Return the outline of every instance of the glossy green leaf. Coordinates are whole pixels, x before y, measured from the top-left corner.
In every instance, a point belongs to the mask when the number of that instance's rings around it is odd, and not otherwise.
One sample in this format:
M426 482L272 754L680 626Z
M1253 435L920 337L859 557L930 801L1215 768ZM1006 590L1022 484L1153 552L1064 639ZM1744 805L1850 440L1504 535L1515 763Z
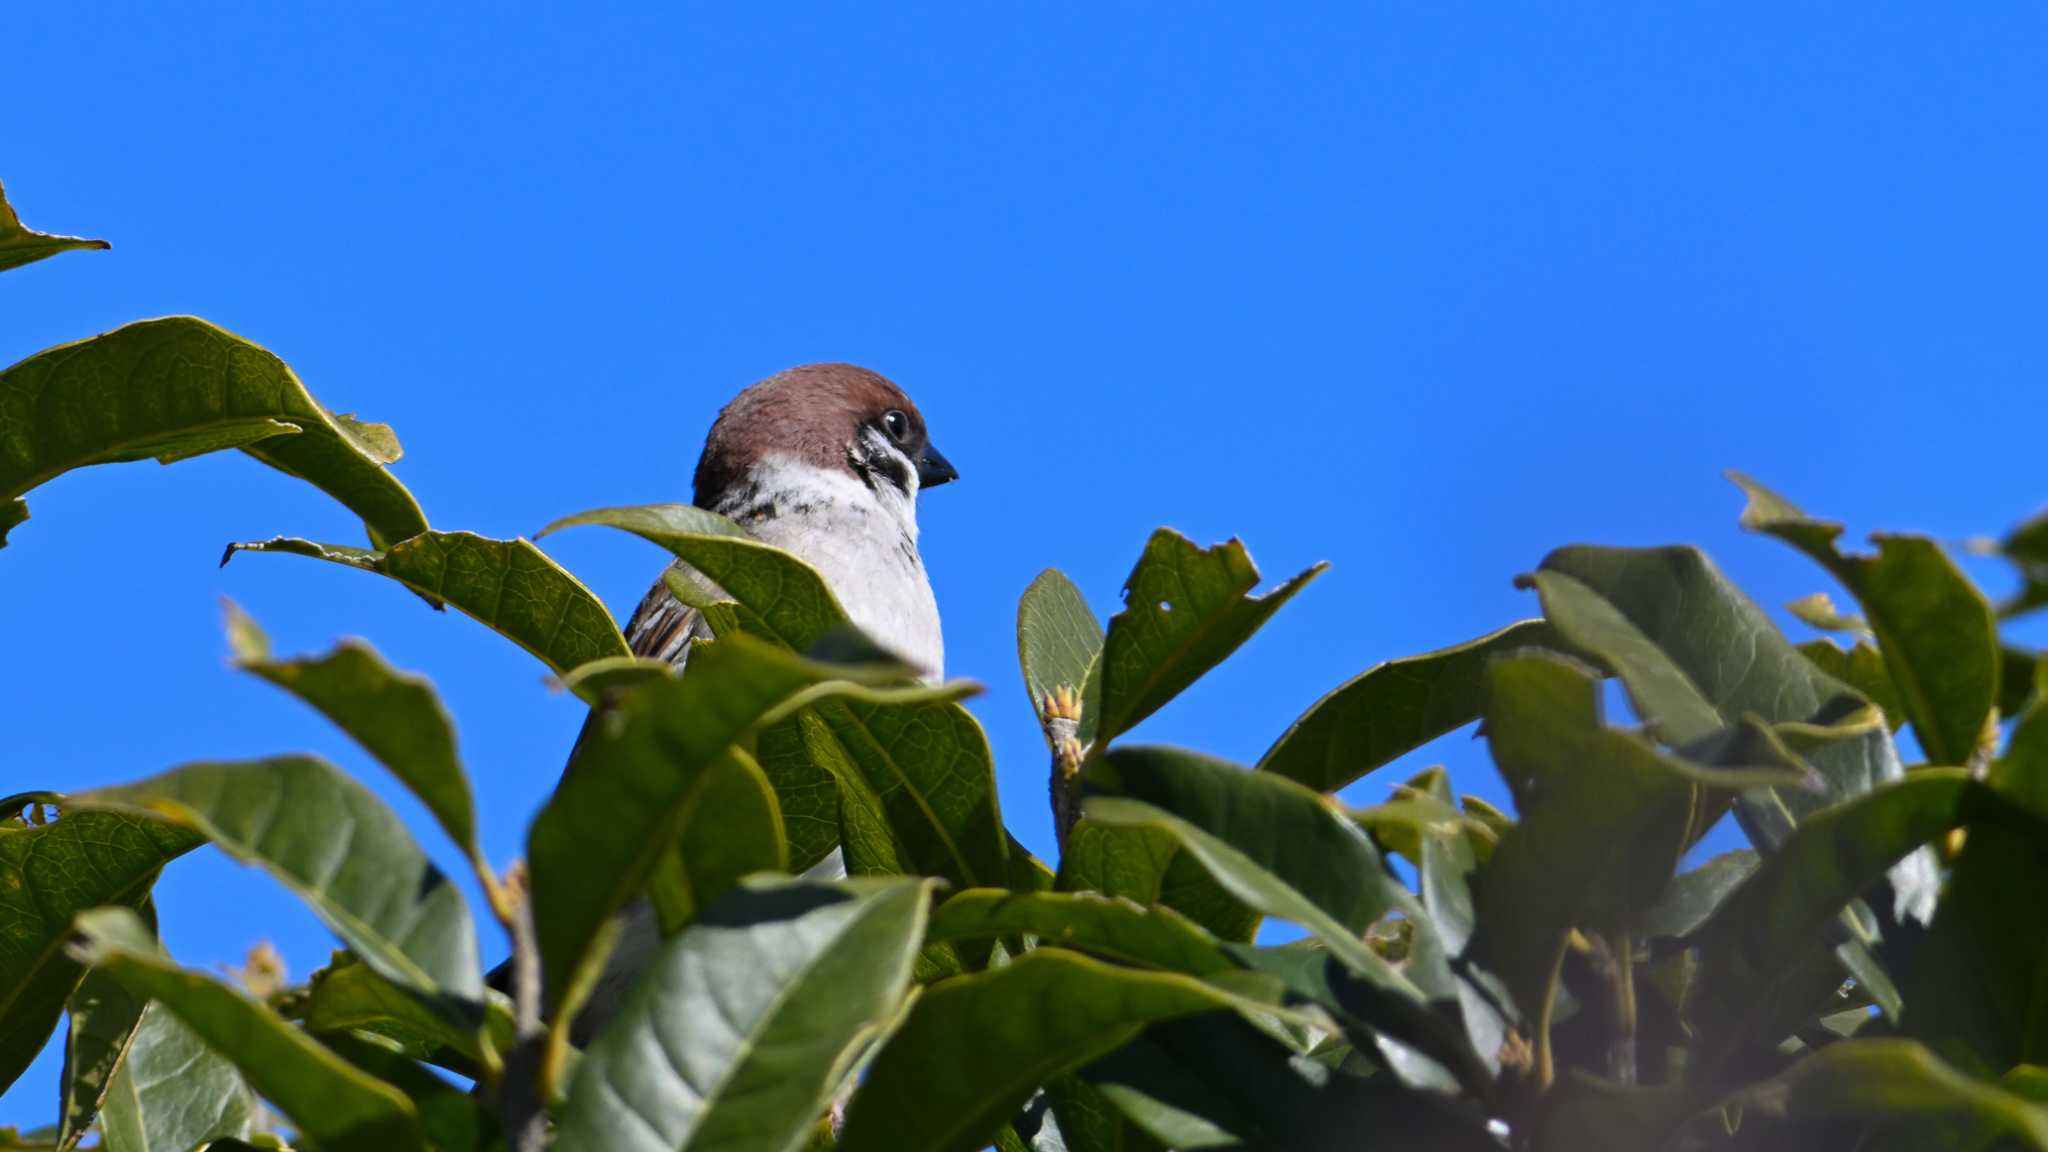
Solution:
M367 964L461 1020L483 992L475 936L462 895L421 851L400 819L375 795L332 765L311 756L285 756L259 760L189 764L132 784L83 793L72 799L79 807L151 815L199 833L240 862L260 867L301 897Z
M1007 840L1001 820L991 752L981 724L954 699L931 699L876 703L851 700L824 701L814 707L840 754L827 753L821 762L833 770L844 797L849 789L849 775L857 774L863 786L857 794L870 798L893 841L890 854L906 872L939 876L960 887L1001 884L1007 877Z
M820 575L789 552L750 538L742 527L723 517L688 505L662 504L600 509L556 520L536 535L536 539L568 527L591 525L616 527L661 546L711 580L741 608L741 624L749 632L803 653L847 621L845 613Z
M927 991L877 1056L850 1105L840 1147L845 1152L967 1152L984 1146L1005 1120L1045 1081L1118 1048L1150 1023L1233 1006L1231 997L1190 976L1117 967L1059 949L1038 949L990 971L944 981Z
M2048 1108L1958 1072L1918 1043L1901 1039L1855 1039L1829 1046L1797 1062L1784 1074L1739 1091L1717 1110L1690 1125L1703 1137L1724 1129L1727 1117L1738 1117L1743 1128L1761 1128L1775 1121L1847 1121L1866 1131L1911 1124L1916 1147L2022 1148L2048 1152ZM1952 1145L1946 1142L1965 1132L1983 1143Z
M725 761L711 767L701 793L687 811L674 848L663 856L649 879L649 890L665 936L679 930L744 876L758 872L788 871L788 850L775 793L753 758L734 748Z
M1408 1091L1381 1077L1366 1079L1298 1058L1240 1018L1213 1013L1154 1025L1144 1036L1082 1069L1082 1076L1140 1128L1174 1149L1331 1149L1349 1147L1369 1132L1372 1146L1452 1152L1495 1152L1498 1148L1479 1113L1438 1094Z
M648 683L596 718L553 797L536 818L527 838L534 912L550 1011L559 1010L564 993L600 958L599 937L603 926L643 885L688 822L693 806L710 792L714 765L730 762L727 749L804 705L831 698L858 696L870 701L945 698L965 690L958 685L935 688L869 688L841 678L846 670L812 662L744 634L698 645L692 652L689 676Z
M254 620L231 602L225 606L230 643L236 665L290 692L334 722L404 783L471 859L481 862L470 790L458 758L452 721L430 682L421 676L397 671L363 640L345 640L326 656L280 660L272 659L268 639Z
M1145 905L1170 907L1224 941L1250 941L1260 917L1224 890L1196 858L1183 851L1173 833L1161 829L1138 826L1112 826L1085 819L1076 822L1062 846L1054 888L1064 892L1093 892Z
M1019 600L1017 626L1019 660L1033 716L1042 710L1047 694L1062 684L1079 694L1087 682L1088 674L1104 645L1104 629L1071 579L1057 569L1047 569L1034 579Z
M1842 525L1813 519L1785 500L1740 474L1730 476L1750 497L1742 516L1743 527L1785 539L1834 574L1862 603L1902 705L1923 748L1935 764L1963 765L1972 761L1998 697L1998 640L1991 606L1933 539L1907 535L1877 535L1877 555L1844 555L1835 547Z
M283 362L262 348L195 317L174 317L137 322L88 339L51 348L0 373L0 506L66 471L91 465L155 458L165 463L232 447L321 488L363 519L373 544L388 545L426 530L427 523L415 499L384 466L389 452L367 451L359 437L320 406ZM395 438L379 425L379 430L395 450Z
M15 268L67 251L91 249L105 250L111 247L108 241L45 233L26 228L6 197L4 186L0 186L0 272Z
M1405 891L1388 876L1371 841L1332 804L1308 788L1274 775L1255 773L1198 753L1158 747L1115 748L1090 762L1084 773L1091 819L1105 819L1092 797L1124 797L1148 804L1252 861L1314 906L1321 918L1342 927L1342 935L1354 937L1395 905ZM1203 851L1187 846L1207 863ZM1228 889L1230 880L1217 876Z
M316 1033L360 1031L390 1039L413 1057L446 1066L473 1077L489 1061L482 1046L486 1037L498 1053L510 1052L514 1038L510 1001L500 992L485 990L482 1030L456 1026L371 968L345 953L338 953L333 963L315 973L309 983L302 1021L305 1028Z
M140 921L125 909L109 908L82 913L76 924L84 942L77 946L77 959L105 969L137 995L152 998L219 1054L234 1064L255 1093L281 1110L305 1138L332 1152L400 1152L425 1148L412 1103L394 1089L367 1076L265 1008L216 980L179 967L160 954Z
M1204 976L1237 968L1210 933L1166 906L1147 907L1130 900L1091 893L1016 893L1001 889L973 889L950 896L933 914L927 938L932 942L993 938L1024 933L1035 935L1041 945L1057 945L1084 951L1122 963Z
M101 972L89 971L69 1000L64 1063L60 1080L60 1146L71 1147L84 1135L100 1111L112 1082L135 1038L149 1001L131 993L119 981Z
M801 882L751 883L732 890L685 932L667 942L640 979L619 1014L580 1062L554 1147L563 1151L623 1152L737 1148L784 1152L798 1149L863 1050L896 1019L924 928L930 881L895 879L824 884Z
M757 734L755 758L776 796L788 848L788 870L801 874L828 856L840 843L841 802L838 781L825 762L837 750L829 745L829 732L808 712L765 727ZM879 803L871 814L880 828ZM805 724L816 730L807 736Z
M384 575L437 602L446 602L516 643L560 675L598 659L631 656L618 627L600 600L573 576L525 539L495 540L464 532L424 532L382 552L328 545L290 538L230 545L223 562L239 551L272 552L310 557Z
M1481 673L1493 655L1527 647L1554 647L1560 642L1547 623L1530 619L1452 648L1380 663L1330 692L1300 717L1261 758L1259 769L1291 778L1318 791L1333 792L1427 742L1478 719L1481 706Z
M1268 618L1326 566L1319 563L1263 596L1249 596L1260 577L1243 545L1235 539L1205 550L1170 529L1156 530L1125 584L1125 608L1110 619L1103 647L1084 686L1084 711L1079 739L1103 746L1147 717L1240 647Z
M164 1004L150 1004L146 995L122 994L139 1007L147 1004L123 1059L114 1070L100 1121L101 1147L105 1152L154 1152L161 1149L191 1149L213 1139L250 1137L260 1122L264 1109L236 1066L216 1052Z
M84 973L62 950L74 914L106 903L136 907L144 901L162 865L202 843L199 837L156 820L87 811L66 804L51 823L28 823L11 818L26 805L44 800L16 797L0 802L0 911L5 913L6 930L0 932L0 1088L12 1083L40 1051Z

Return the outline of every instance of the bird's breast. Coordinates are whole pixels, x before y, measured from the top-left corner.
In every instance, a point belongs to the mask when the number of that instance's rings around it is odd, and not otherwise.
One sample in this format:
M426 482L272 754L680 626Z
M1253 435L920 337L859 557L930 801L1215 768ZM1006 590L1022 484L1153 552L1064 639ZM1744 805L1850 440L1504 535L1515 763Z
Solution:
M878 643L913 664L928 681L943 677L943 641L936 603L914 539L890 518L873 511L824 504L797 513L764 519L750 526L756 538L791 552L820 572L854 625Z

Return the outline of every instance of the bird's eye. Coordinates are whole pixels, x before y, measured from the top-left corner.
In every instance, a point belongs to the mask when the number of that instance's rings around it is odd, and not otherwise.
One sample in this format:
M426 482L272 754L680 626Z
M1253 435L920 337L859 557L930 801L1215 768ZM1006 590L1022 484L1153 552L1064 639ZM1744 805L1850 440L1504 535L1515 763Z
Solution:
M907 415L902 410L890 409L882 414L880 422L884 430L891 438L899 443L906 441L910 434L911 428Z

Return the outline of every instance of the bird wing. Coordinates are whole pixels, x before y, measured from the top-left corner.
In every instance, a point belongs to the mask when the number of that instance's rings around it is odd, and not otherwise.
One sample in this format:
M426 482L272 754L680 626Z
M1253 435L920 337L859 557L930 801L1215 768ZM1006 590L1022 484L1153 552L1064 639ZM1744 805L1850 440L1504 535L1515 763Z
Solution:
M677 599L665 580L656 581L642 600L625 628L625 635L631 652L636 656L661 660L681 668L686 662L692 640L711 637L712 633L701 613ZM685 578L703 582L694 571L677 562L669 570Z

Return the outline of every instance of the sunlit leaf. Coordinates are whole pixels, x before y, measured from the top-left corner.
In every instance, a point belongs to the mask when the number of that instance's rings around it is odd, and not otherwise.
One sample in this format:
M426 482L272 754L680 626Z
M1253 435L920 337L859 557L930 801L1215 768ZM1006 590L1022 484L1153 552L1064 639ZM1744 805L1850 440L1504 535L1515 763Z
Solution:
M1079 694L1104 644L1104 630L1073 581L1056 569L1046 569L1024 591L1018 606L1017 635L1020 664L1033 715L1039 714L1049 693L1062 685Z
M74 914L105 904L140 906L163 865L203 842L199 837L158 820L87 811L63 803L61 813L48 823L29 823L13 818L24 806L56 801L54 797L14 797L0 802L0 910L6 911L5 931L0 931L0 1088L12 1083L30 1064L57 1023L85 972L62 951Z
M1170 529L1156 530L1125 584L1125 608L1110 619L1104 645L1086 680L1080 740L1104 745L1136 725L1241 646L1270 616L1326 566L1317 564L1263 596L1249 596L1260 577L1243 545L1235 539L1205 550Z
M101 1148L108 1152L152 1152L159 1149L189 1149L214 1139L250 1137L262 1115L262 1105L236 1066L216 1052L171 1009L130 993L128 999L146 1007L123 1059L114 1072L100 1120Z
M308 756L285 756L259 760L189 764L135 783L80 794L71 801L80 807L155 816L202 835L240 862L260 866L306 902L366 964L459 1020L472 1018L482 990L475 934L461 893L426 857L396 814L365 787L324 761Z
M6 196L4 187L0 187L0 271L16 268L66 251L91 249L104 250L111 247L108 241L45 233L25 228Z
M1962 765L1971 762L1997 700L1999 671L1997 627L1989 604L1933 539L1907 535L1877 535L1877 555L1845 555L1835 547L1842 525L1814 519L1747 477L1730 473L1750 498L1742 516L1743 527L1788 541L1833 573L1862 603L1903 708L1929 758L1937 764Z
M335 1152L405 1152L425 1149L412 1103L394 1089L361 1072L265 1008L217 980L180 968L160 954L140 920L125 909L111 908L84 912L76 922L83 941L76 949L78 959L104 969L138 995L147 996L174 1015L211 1050L233 1063L256 1094L278 1107L307 1139Z
M525 539L495 540L464 532L425 532L381 552L286 538L230 545L222 562L241 551L305 556L387 576L435 602L445 602L496 631L534 655L558 675L602 658L631 656L624 639L603 603L573 576ZM585 699L596 701L584 685Z
M1232 998L1195 978L1116 967L1060 949L1038 949L991 971L944 981L925 993L881 1050L851 1102L840 1146L846 1152L967 1152L984 1146L1003 1122L1046 1080L1118 1048L1149 1023L1234 1006Z
M155 458L167 462L234 447L324 490L363 519L373 544L383 547L427 530L426 520L414 498L384 466L389 452L366 452L359 432L344 429L308 392L282 360L254 344L192 316L140 321L95 337L48 349L0 373L0 506L66 471L91 465ZM26 518L19 507L11 519Z
M327 717L374 756L419 798L459 847L474 860L482 860L469 788L457 755L452 721L429 680L395 670L363 640L345 640L326 656L278 660L271 658L268 640L253 619L229 601L226 610L231 646L236 665L290 692Z
M1000 889L973 889L952 895L934 912L927 937L932 942L993 938L1025 932L1036 936L1040 942L1089 952L1118 962L1203 976L1237 968L1209 933L1166 906L1145 907L1133 901L1086 892L1021 894Z
M612 1023L580 1062L554 1148L611 1152L740 1148L774 1152L798 1149L855 1060L894 1019L907 988L921 937L930 882L898 879L754 884L733 889L655 957Z

